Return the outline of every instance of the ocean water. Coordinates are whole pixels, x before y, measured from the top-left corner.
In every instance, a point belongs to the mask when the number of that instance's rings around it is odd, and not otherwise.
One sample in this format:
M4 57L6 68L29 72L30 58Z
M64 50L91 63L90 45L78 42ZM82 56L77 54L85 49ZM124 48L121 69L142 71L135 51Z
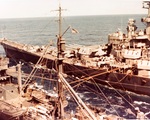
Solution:
M140 22L142 16L143 17L147 15L103 15L101 16L81 16L63 17L62 22L62 33L70 26L75 29L79 31L79 33L77 34L71 34L71 30L69 29L63 37L66 39L66 44L84 44L82 45L100 44L107 43L107 35L118 30L118 28L126 32L127 23L129 18L131 18L136 19L136 23L138 26L139 30L144 27L144 24ZM23 43L38 45L46 44L51 40L53 40L55 44L56 42L56 36L58 33L58 18L56 17L52 17L48 18L30 18L10 19L0 19L0 37L5 37L11 40Z
M72 44L89 45L102 44L106 44L108 40L107 41L108 34L112 33L120 29L126 33L126 29L128 21L131 18L136 19L136 24L138 28L138 30L145 28L145 24L141 23L141 18L147 16L142 14L143 15L112 15L90 16L79 16L63 17L62 22L62 33L70 26L78 31L80 33L74 34L72 34L70 29L65 33L63 37L65 38L66 42L67 45ZM4 37L10 40L26 44L39 45L43 45L47 44L52 40L54 45L56 45L57 40L56 36L58 33L58 18L56 17L52 17L48 18L32 18L4 19L0 19L0 37L4 38ZM101 87L101 89L107 98L100 96L104 95L99 91L100 95L98 96L89 92L82 93L84 92L86 88L85 86L84 90L78 91L80 96L86 101L89 102L93 101L93 103L95 103L98 107L98 105L107 109L107 112L111 113L117 113L111 108L115 108L120 116L127 118L135 118L135 117L131 112L135 112L133 108L138 107L145 113L147 113L147 117L150 118L150 97L146 96L133 94L128 92L128 93L119 91L120 94L114 90L103 87ZM4 51L2 47L0 47L0 53L3 53ZM108 104L108 99L112 105Z

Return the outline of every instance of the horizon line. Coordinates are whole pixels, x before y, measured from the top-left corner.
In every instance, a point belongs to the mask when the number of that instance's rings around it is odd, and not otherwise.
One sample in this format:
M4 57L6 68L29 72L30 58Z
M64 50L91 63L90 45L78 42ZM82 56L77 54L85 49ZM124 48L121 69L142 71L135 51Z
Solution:
M147 15L143 13L127 13L119 14L115 13L117 14L101 14L97 15L99 14L95 15L97 14L93 15L65 15L61 17L75 17L88 16L111 16L115 15L113 16L122 15ZM0 18L1 19L22 19L35 18L46 18L57 17L59 16L27 16L25 17L4 17Z

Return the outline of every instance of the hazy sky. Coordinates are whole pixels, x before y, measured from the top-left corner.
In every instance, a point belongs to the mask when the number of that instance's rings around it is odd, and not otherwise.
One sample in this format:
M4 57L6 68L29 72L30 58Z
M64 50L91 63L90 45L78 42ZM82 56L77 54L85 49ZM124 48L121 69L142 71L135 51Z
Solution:
M61 4L62 8L67 9L67 10L63 12L63 15L69 16L74 15L95 15L114 14L136 14L147 13L147 10L143 9L142 8L142 0L61 0ZM55 16L58 14L55 12L51 10L55 10L58 8L59 0L0 0L0 18L13 18L32 17L42 17Z

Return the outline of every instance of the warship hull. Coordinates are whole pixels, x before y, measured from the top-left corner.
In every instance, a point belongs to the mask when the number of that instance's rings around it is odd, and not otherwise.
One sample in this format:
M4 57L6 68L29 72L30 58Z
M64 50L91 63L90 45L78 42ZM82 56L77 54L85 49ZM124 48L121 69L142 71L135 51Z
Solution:
M68 75L72 75L80 78L79 81L83 83L89 82L92 86L96 84L100 84L110 86L110 87L120 89L126 91L131 91L136 93L150 96L150 78L146 77L142 77L137 75L131 74L125 74L114 71L116 70L111 70L99 68L99 69L96 68L79 65L72 64L68 62L64 61L63 63L64 73L66 73ZM0 42L3 47L6 53L6 56L14 60L22 60L26 62L31 62L35 64L37 63L37 62L40 58L41 57L40 54L34 53L27 51L21 49L16 47L13 47L13 45L10 45L4 42ZM51 69L52 68L57 69L56 62L56 57L55 59L52 57L43 57L43 64L46 63L47 67ZM117 69L119 69L118 67Z

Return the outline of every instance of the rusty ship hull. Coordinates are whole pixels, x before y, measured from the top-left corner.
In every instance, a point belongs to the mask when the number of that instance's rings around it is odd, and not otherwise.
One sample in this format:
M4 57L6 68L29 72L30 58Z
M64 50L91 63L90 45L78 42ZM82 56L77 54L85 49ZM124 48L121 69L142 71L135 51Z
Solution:
M89 82L87 83L93 86L95 83L98 84L106 85L110 87L115 88L121 89L125 91L131 91L136 93L150 96L150 78L148 77L142 77L137 75L131 74L125 74L117 72L116 72L119 68L112 69L110 70L102 68L86 67L88 66L72 64L69 60L64 60L63 64L64 72L65 73L69 75L73 75L80 78L80 83L81 81L84 83ZM36 52L35 53L24 50L18 47L18 46L22 45L18 43L14 43L17 45L11 44L13 43L9 44L9 41L5 40L3 41L1 41L1 46L2 45L6 53L6 56L14 60L23 60L26 62L31 62L35 64L36 64L41 56L40 53ZM56 59L55 57L50 55L48 56L44 55L46 56L43 56L43 63L41 64L46 64L48 68L52 68L57 69L56 63Z

